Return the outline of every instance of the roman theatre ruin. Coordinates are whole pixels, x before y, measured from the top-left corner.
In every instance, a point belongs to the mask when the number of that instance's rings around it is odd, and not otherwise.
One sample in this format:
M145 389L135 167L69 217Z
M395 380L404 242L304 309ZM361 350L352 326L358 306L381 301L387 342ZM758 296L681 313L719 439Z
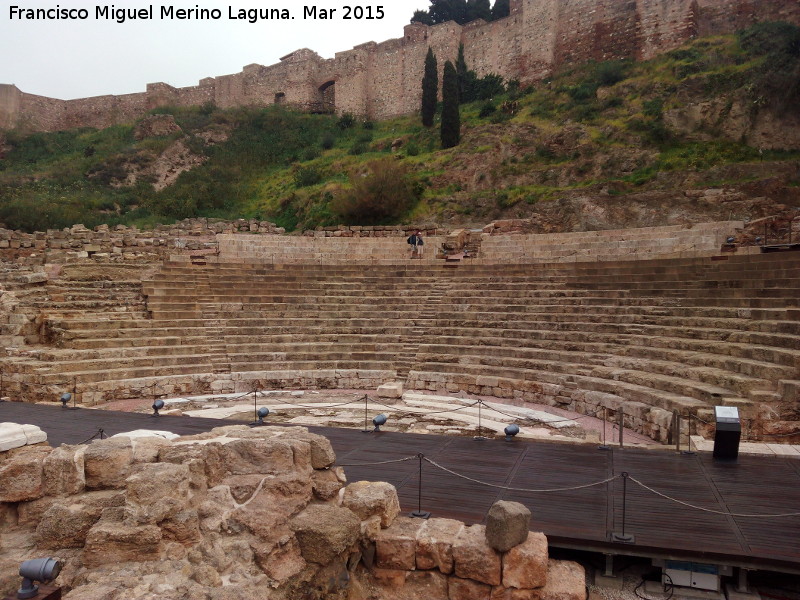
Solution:
M716 405L738 408L747 440L792 441L800 426L797 409L800 386L800 253L766 251L796 247L756 245L744 222L727 222L612 231L554 234L523 233L522 222L493 223L482 230L424 230L425 257L410 259L405 229L341 227L288 236L267 222L212 222L201 219L148 231L104 227L29 234L0 231L2 262L2 394L15 402L56 402L66 392L77 406L98 407L123 399L158 399L285 390L395 390L453 397L484 397L513 408L542 403L584 415L603 414L658 443L676 442L676 421L683 438L711 430Z

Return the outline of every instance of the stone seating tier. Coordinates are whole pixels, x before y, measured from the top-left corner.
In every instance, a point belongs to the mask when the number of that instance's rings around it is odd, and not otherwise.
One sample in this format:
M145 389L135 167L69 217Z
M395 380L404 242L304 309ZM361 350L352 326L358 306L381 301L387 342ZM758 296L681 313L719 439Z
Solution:
M257 384L288 388L300 381L320 386L370 387L409 373L406 387L487 394L525 401L540 401L588 411L604 402L629 407L637 429L664 440L672 410L700 414L719 402L735 404L752 415L760 402L777 402L793 393L800 348L800 311L795 306L800 259L791 256L731 255L725 260L686 258L608 263L514 264L462 263L455 268L419 261L388 265L365 263L298 264L212 263L205 267L170 261L144 285L153 319L143 322L135 317L113 323L81 317L60 320L64 361L37 368L33 359L24 366L27 372L52 382L76 372L83 378L87 396L97 400L142 392L137 381L150 380L210 391ZM108 351L100 370L83 369L98 360L98 350ZM166 359L163 365L150 364L153 357Z

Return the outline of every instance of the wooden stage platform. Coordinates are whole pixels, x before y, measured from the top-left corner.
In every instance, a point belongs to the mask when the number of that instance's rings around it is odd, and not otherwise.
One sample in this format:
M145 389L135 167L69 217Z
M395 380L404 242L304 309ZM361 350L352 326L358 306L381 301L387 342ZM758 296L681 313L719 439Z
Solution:
M395 484L405 512L418 508L419 459L380 465L368 464L424 454L425 458L459 474L497 486L538 490L573 488L614 478L609 482L587 488L550 492L505 490L460 478L423 460L421 508L434 516L455 518L470 523L481 522L494 501L504 499L525 503L532 510L532 529L545 531L552 546L616 554L681 559L795 573L800 573L800 516L762 518L731 515L768 515L800 512L800 459L767 456L740 456L736 463L716 462L710 454L681 455L669 450L612 449L603 451L592 445L493 440L384 432L363 434L360 430L308 427L330 439L350 481L379 480ZM0 402L0 421L36 424L48 433L51 445L82 443L102 427L107 435L142 428L168 430L185 436L233 422L208 419L146 415L84 409L64 410L60 407ZM623 498L623 472L628 472L625 533L634 536L633 543L614 542L613 534L622 532ZM655 494L636 481L672 498L707 510L699 510Z

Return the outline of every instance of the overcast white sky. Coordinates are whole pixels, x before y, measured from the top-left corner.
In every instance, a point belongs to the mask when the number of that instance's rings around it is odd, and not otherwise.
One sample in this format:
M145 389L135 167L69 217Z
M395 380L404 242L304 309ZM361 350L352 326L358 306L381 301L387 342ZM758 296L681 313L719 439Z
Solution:
M0 0L0 83L15 84L21 91L62 99L69 99L99 95L144 92L147 83L164 82L177 87L197 85L201 78L241 72L243 66L254 63L269 65L296 49L307 47L327 58L361 43L402 37L404 25L409 22L415 10L429 7L428 0L308 0L240 0L165 0L152 3L154 20L119 23L112 20L96 19L96 7L147 8L150 3L125 0L111 2L80 0ZM88 20L63 20L39 21L11 19L12 6L24 9L88 9ZM294 20L268 20L252 24L246 21L229 19L229 7L236 14L239 9L266 8L288 9ZM196 7L222 10L222 18L218 20L161 20L161 6L187 9ZM373 15L377 15L377 7L383 6L384 19L342 20L346 5L373 8ZM337 9L333 20L303 19L304 6L315 6L321 9Z

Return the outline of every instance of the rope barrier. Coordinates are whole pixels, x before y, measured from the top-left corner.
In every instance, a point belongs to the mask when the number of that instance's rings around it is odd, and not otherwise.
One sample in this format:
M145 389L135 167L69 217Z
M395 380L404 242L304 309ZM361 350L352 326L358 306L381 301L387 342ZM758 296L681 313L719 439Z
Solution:
M417 455L413 455L405 458L390 460L374 462L366 463L338 463L334 466L348 467L367 466L372 466L388 464L405 462L411 460L415 460L419 459Z
M706 512L726 516L748 518L778 518L800 516L800 512L771 514L755 514L735 513L706 508L694 505L669 496L650 487L630 475L629 479L644 489L654 494L663 498L687 507Z
M101 440L104 439L105 431L101 428L94 435L76 445L83 445L95 439L99 436Z
M510 491L540 493L545 493L578 490L605 484L617 479L619 474L604 480L582 485L562 488L538 489L517 488L488 483L453 471L445 467L426 457L422 458L433 466L452 475L481 485Z

